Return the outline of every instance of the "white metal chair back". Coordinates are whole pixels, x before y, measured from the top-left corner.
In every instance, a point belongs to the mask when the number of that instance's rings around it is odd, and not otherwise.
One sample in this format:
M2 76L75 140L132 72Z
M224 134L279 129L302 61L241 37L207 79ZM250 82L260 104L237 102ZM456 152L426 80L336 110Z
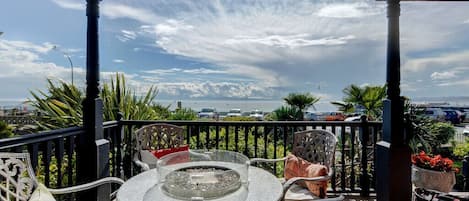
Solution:
M37 185L37 181L31 165L28 153L0 153L0 200L5 201L27 201L31 195L33 191Z
M171 148L178 147L184 145L184 141L183 128L181 127L169 124L163 124L159 123L157 124L153 124L144 126L136 131L136 145L137 151L146 150L154 150Z
M336 144L338 140L334 134L326 130L306 130L304 131L296 132L294 135L294 142L292 150L292 154L293 154L306 160L313 163L318 163L324 165L330 169L333 163L334 163L334 159Z

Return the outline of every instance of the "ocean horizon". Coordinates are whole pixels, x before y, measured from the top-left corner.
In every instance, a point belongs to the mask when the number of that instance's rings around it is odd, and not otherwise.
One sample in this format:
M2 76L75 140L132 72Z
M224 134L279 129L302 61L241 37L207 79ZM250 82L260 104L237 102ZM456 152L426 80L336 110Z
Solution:
M226 112L232 109L240 109L244 112L248 112L254 110L261 110L265 112L270 112L286 104L281 100L263 100L257 99L235 100L200 100L196 99L192 100L179 100L175 99L171 100L167 99L154 100L154 102L165 106L169 106L170 110L176 110L178 101L181 101L182 107L186 108L190 108L196 111L199 111L203 108L214 108L220 112ZM454 106L465 106L469 107L469 97L422 97L412 99L412 103L445 103ZM28 99L0 99L0 109L22 108L25 107L30 110L33 108L29 105L24 103ZM317 111L321 112L328 111L337 111L337 107L331 104L328 99L314 104L315 108L309 108L308 111Z

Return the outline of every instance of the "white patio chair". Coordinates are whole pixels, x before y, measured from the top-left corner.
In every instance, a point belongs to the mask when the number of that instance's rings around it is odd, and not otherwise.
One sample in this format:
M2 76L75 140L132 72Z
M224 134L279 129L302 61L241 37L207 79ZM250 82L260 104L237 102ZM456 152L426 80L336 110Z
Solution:
M345 198L341 195L333 198L325 198L321 199L309 192L309 190L295 184L302 181L329 181L333 174L332 164L334 163L334 157L337 140L336 136L331 132L324 130L306 130L304 131L296 132L294 135L294 142L292 150L292 154L312 163L321 164L328 168L328 175L317 177L295 177L290 179L283 184L283 191L282 200L287 201L323 200L342 200ZM258 162L274 162L285 161L286 157L278 159L271 159L255 158L251 159L251 164Z
M33 201L31 200L50 201L55 200L51 194L67 194L87 190L104 184L115 183L121 185L125 182L117 177L107 177L88 183L64 188L56 189L46 188L43 184L39 183L33 171L28 153L14 153L0 152L0 200L5 201ZM110 196L113 197L115 192Z
M148 125L142 127L135 132L136 136L136 146L135 148L136 152L133 159L134 163L142 170L140 171L146 171L156 167L157 162L157 158L150 153L151 150L155 150L172 148L176 148L184 145L184 141L183 128L175 125L160 123Z

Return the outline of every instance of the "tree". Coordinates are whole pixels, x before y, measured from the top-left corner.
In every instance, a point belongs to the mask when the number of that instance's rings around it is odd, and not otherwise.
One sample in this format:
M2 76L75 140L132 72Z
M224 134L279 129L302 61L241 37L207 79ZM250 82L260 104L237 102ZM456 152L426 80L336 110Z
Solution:
M346 113L351 113L355 111L354 107L352 103L348 103L340 101L333 101L330 103L338 107L338 110L343 112Z
M47 92L40 91L34 92L30 91L34 99L28 101L41 113L41 117L37 122L40 129L44 130L64 128L82 125L83 114L82 103L84 99L84 93L75 86L62 81L55 83L48 78L48 83ZM111 83L104 83L100 96L102 98L104 106L103 117L105 121L116 120L116 115L118 111L123 112L124 119L141 120L153 120L167 118L169 114L168 108L154 103L157 93L156 88L152 87L142 96L137 96L135 92L127 86L123 75L116 74L115 78L111 79Z
M298 108L290 106L281 106L281 107L273 111L270 116L271 116L272 119L278 121L289 121L302 120L303 118L303 114Z
M313 107L314 109L314 104L318 102L321 99L318 97L316 97L310 93L291 93L287 96L282 99L290 106L297 109L299 113L297 117L298 120L303 120L303 114L308 107Z
M383 105L382 101L386 96L386 86L367 86L361 87L353 84L343 89L344 96L343 101L345 105L353 105L354 111L356 112L358 108L363 108L365 114L372 119L381 117ZM338 105L338 101L331 104ZM351 108L346 108L349 109L351 112Z

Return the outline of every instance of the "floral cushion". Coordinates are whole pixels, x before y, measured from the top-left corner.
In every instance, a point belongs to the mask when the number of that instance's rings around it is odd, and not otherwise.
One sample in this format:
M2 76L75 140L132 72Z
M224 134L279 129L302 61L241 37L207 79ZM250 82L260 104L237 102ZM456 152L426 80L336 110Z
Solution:
M56 201L52 195L47 189L44 185L39 183L37 188L33 191L33 193L30 198L29 201Z
M284 176L286 180L290 179L294 177L312 177L325 176L328 174L328 170L326 166L319 164L315 164L305 160L292 154L288 154L285 164ZM309 181L307 182L300 182L296 184L305 187L315 196L322 198L326 198L327 187L328 181Z

